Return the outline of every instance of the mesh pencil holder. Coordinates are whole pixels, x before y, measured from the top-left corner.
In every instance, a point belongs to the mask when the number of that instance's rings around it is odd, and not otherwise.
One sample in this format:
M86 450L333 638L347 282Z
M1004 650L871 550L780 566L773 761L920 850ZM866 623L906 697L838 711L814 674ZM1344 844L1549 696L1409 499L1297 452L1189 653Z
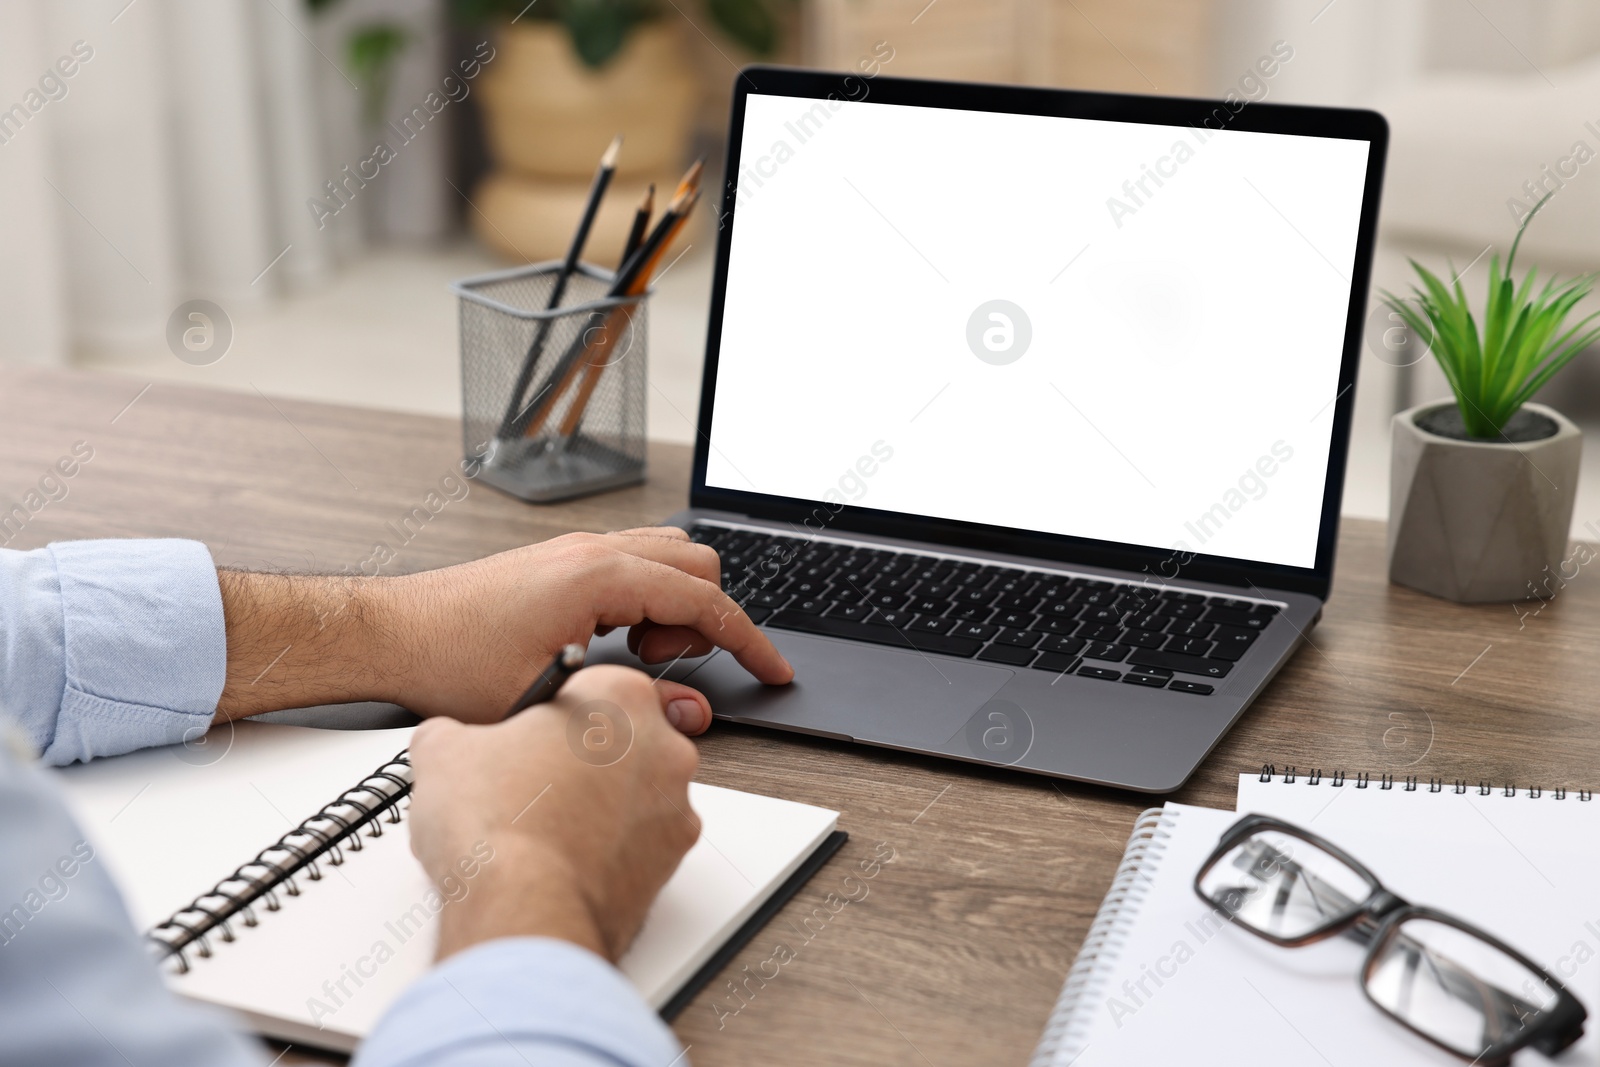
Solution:
M612 273L581 263L569 277L560 306L545 310L561 267L553 261L462 279L450 287L460 300L464 446L468 460L481 460L479 479L521 499L543 504L643 481L646 461L646 302L648 295L609 297Z

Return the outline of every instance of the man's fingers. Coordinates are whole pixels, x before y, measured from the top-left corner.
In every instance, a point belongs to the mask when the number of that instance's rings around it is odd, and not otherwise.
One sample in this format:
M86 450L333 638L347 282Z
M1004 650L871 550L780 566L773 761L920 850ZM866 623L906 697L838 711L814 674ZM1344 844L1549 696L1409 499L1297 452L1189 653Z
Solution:
M647 527L633 528L611 532L615 536L648 536L669 538L687 542L689 538L688 532L678 527L670 526Z
M675 682L659 680L653 683L661 699L663 710L670 724L686 735L694 736L704 732L711 725L712 715L709 702L705 696L691 687Z
M661 627L688 627L716 646L726 649L756 678L768 684L784 684L793 679L793 669L746 613L713 583L692 576L672 566L638 556L622 556L621 565L605 567L597 576L595 591L597 622L602 625L635 625L647 619Z
M640 650L643 640L653 631L658 628L656 622L646 619L628 628L627 647L634 656L641 656Z
M649 708L654 706L651 702L656 696L649 676L638 669L614 664L599 664L583 668L572 676L549 703L568 713L593 700L605 700L627 709ZM514 716L505 723L512 723L530 716Z
M646 630L633 651L645 663L657 664L683 658L701 657L707 655L715 645L692 628L675 626L653 626Z
M629 628L626 641L628 649L635 657L639 656L640 645L645 635L655 628L655 624L647 619ZM607 626L608 630L613 628Z
M686 535L676 538L664 535L663 528L632 531L609 535L604 539L607 545L629 554L670 566L720 586L721 571L719 558L715 550L688 540Z
M682 627L663 627L650 620L646 620L629 628L627 639L627 647L632 654L648 663L660 663L679 658L705 656L714 646L693 629Z

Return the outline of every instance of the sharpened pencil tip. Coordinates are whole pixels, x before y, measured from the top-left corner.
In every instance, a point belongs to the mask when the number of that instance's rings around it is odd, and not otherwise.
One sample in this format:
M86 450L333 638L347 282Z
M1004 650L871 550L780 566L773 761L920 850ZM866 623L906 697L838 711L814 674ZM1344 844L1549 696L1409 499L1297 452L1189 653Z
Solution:
M681 194L698 187L707 157L703 155L697 159L685 173L678 186L676 192Z
M614 168L618 159L623 141L623 135L617 134L610 143L601 160L601 166L605 168Z

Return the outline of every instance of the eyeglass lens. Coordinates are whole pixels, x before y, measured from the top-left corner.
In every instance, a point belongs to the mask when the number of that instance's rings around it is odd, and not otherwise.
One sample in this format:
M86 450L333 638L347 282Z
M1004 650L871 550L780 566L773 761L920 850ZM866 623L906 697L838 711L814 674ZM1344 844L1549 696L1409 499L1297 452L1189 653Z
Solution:
M1429 918L1413 917L1396 924L1375 951L1364 978L1369 997L1385 1011L1464 1056L1476 1058L1504 1045L1558 1003L1558 994L1544 977L1469 931Z
M1265 829L1241 841L1217 861L1201 879L1200 888L1205 897L1242 924L1270 936L1293 941L1352 914L1370 895L1373 887L1361 873L1319 847L1299 837Z

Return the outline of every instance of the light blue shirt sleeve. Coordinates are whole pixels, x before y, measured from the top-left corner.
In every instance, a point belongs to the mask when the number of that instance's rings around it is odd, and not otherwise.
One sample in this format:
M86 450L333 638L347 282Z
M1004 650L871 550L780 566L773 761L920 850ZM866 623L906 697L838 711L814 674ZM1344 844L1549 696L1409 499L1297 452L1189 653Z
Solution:
M47 763L62 764L185 740L210 727L227 666L225 624L214 564L203 544L175 539L65 542L31 552L0 550L0 702L10 721L0 723ZM229 1028L220 1017L176 998L166 989L110 878L44 772L17 761L0 738L0 990L0 1063L82 1067L155 1063L176 1067L242 1067L266 1063L258 1047ZM356 1057L359 1067L545 1067L681 1067L686 1061L674 1036L616 969L586 950L554 939L514 938L490 942L458 954L420 980L394 1005Z
M0 742L0 991L0 1063L48 1067L124 1067L149 1064L177 1067L259 1067L267 1062L259 1047L233 1031L216 1014L180 1000L166 988L100 858L73 821L52 781L39 768L23 764Z
M354 1057L353 1067L602 1067L686 1067L688 1060L674 1035L616 968L587 950L563 941L545 938L507 938L479 944L446 960L409 988L390 1009Z
M0 551L0 703L44 762L57 765L182 741L209 728L224 684L226 639L220 590L213 561L204 545L190 540L129 540L63 542L30 552Z

